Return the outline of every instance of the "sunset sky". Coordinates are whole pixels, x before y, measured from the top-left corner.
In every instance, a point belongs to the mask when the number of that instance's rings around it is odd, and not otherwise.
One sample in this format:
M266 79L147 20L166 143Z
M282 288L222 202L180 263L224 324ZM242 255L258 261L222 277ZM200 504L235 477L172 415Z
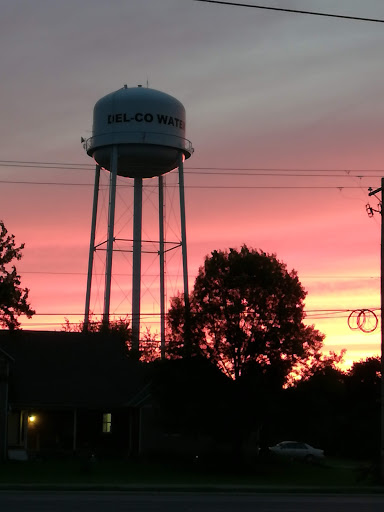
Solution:
M23 328L60 330L65 318L74 323L83 318L94 174L94 165L83 149L79 138L91 136L93 105L103 96L123 86L147 85L172 95L186 106L188 136L196 151L185 167L187 232L190 288L205 257L213 250L247 245L276 255L297 273L308 294L306 301L307 321L326 334L325 351L347 348L346 363L380 353L380 328L370 334L349 330L347 319L350 309L373 309L379 316L380 298L380 214L368 218L366 203L377 209L378 199L368 197L368 187L378 188L384 172L383 158L384 110L383 92L384 72L384 24L352 21L200 3L189 0L56 0L0 0L1 130L0 182L2 191L0 217L19 243L25 242L24 256L17 266L38 315L23 322ZM384 19L383 0L264 0L259 4ZM129 254L121 253L115 260L111 310L118 316L130 313ZM156 292L157 257L149 254L144 258L143 329L160 312ZM120 177L116 229L124 238L131 238L132 181ZM168 239L177 238L177 174L166 175ZM156 198L153 180L145 180L144 204L146 223L143 236L152 240ZM181 265L176 251L168 257L168 300L181 286ZM103 216L105 212L107 173L103 174L98 241L105 239ZM101 314L101 276L95 276L92 310ZM104 254L99 251L94 271L102 275Z

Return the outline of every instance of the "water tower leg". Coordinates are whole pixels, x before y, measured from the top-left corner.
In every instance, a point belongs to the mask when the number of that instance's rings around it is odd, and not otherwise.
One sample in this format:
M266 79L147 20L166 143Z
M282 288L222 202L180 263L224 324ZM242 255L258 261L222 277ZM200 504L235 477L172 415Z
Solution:
M164 189L163 176L159 176L158 180L159 194L159 249L160 271L160 324L161 346L161 359L164 360L165 358L165 263L164 240Z
M134 207L133 230L133 264L132 287L132 349L137 355L139 352L140 330L140 309L141 287L141 246L142 242L141 238L142 228L142 178L134 178Z
M104 300L103 323L105 325L109 325L110 303L111 284L112 266L112 261L114 237L114 223L115 213L116 191L118 156L118 151L117 146L113 146L111 158L110 173L109 203L108 222L108 230L107 249L106 260L105 283Z
M185 206L183 163L184 159L183 153L180 152L178 161L179 179L180 212L181 226L181 243L182 249L183 271L184 292L185 314L184 343L185 354L189 355L191 351L190 321L190 305L189 301L188 278L187 252L186 229Z
M85 304L85 310L83 326L83 331L88 332L90 307L91 290L93 267L93 263L95 247L95 236L97 215L98 201L99 190L100 172L100 166L96 164L95 175L95 179L93 201L93 205L91 225L90 245L89 250L88 272L87 279L86 297Z

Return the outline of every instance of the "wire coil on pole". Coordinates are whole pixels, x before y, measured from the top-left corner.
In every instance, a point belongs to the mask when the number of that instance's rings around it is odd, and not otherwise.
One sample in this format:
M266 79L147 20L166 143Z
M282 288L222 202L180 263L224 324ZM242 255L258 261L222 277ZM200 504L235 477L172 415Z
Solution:
M348 325L351 330L359 330L365 333L370 333L375 331L378 325L378 318L375 312L369 309L356 309L351 312L348 317Z

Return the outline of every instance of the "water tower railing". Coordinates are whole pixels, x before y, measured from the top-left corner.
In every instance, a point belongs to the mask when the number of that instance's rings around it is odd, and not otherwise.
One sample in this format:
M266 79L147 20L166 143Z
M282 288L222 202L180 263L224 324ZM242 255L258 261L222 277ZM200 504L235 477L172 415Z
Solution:
M112 132L107 132L95 135L83 141L83 147L88 154L93 149L103 146L118 144L140 144L165 145L186 151L191 154L192 154L194 150L191 141L185 138L172 134L168 134L163 132L141 131L114 131ZM169 139L169 143L165 144L163 143Z

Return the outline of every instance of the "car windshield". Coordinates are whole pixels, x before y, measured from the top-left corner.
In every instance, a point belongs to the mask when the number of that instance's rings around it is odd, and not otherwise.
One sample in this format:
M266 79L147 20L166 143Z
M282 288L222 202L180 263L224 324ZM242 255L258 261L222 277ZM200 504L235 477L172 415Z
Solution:
M280 446L283 449L307 449L307 445L305 443L293 442L284 442L286 443L281 443Z

